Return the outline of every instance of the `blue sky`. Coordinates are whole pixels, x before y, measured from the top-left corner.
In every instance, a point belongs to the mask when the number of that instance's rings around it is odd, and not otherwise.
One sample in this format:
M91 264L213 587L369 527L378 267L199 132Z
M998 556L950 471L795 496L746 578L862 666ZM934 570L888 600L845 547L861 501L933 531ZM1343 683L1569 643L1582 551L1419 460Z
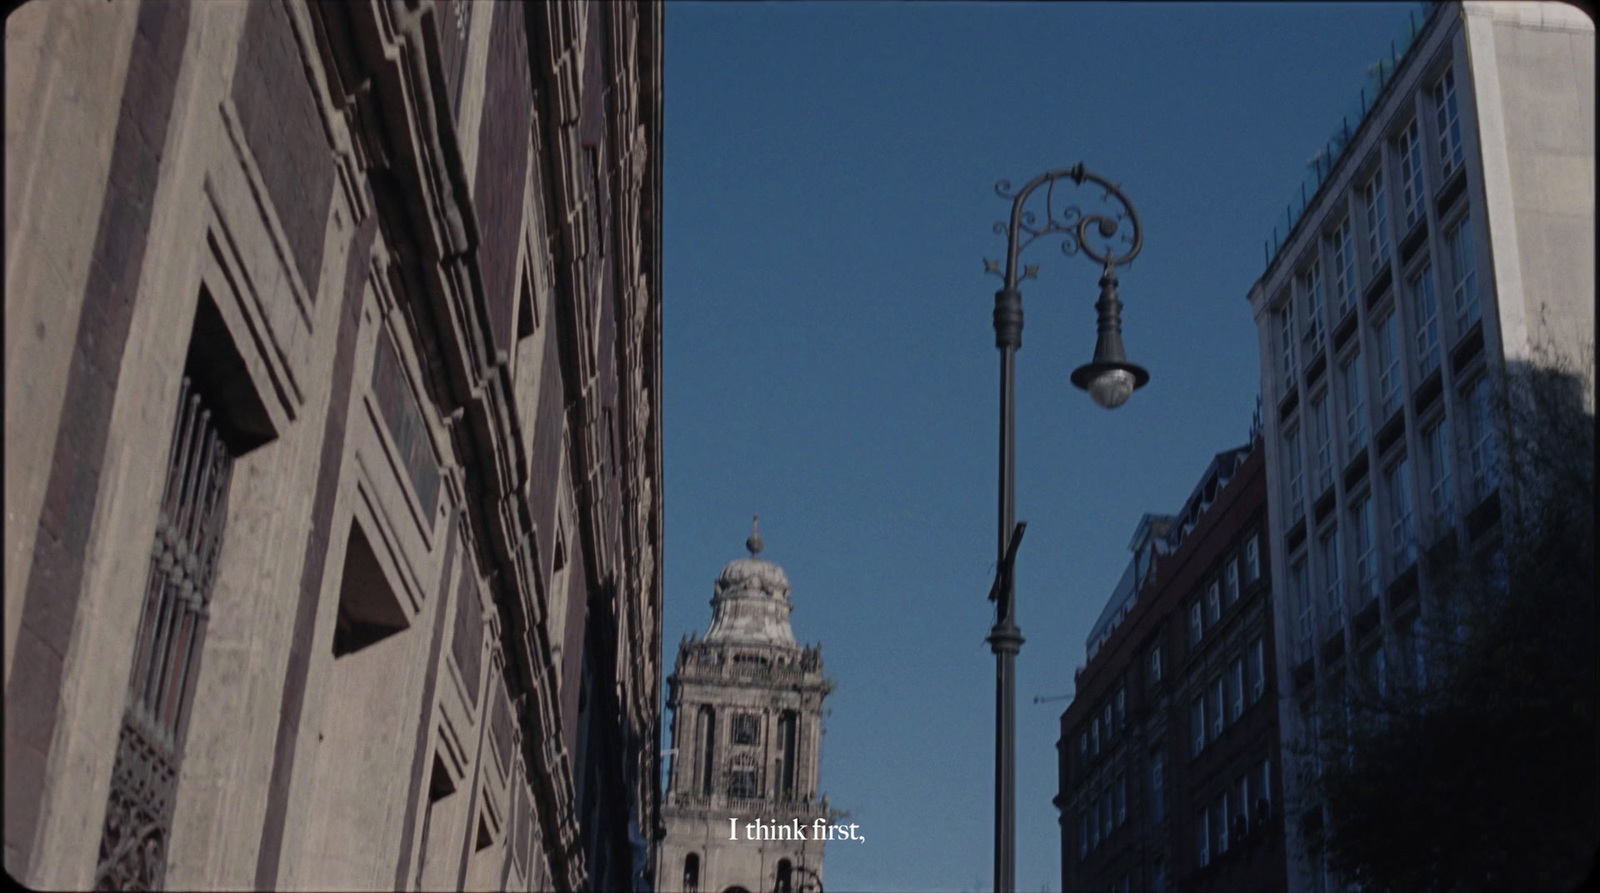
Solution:
M1066 377L1093 352L1098 267L1041 239L1022 256L1040 275L1022 286L1027 325L1017 363L1017 514L1030 525L1017 563L1018 619L1027 641L1018 659L1018 889L1061 889L1055 743L1065 699L1035 706L1032 697L1069 695L1089 630L1128 561L1127 543L1142 513L1177 511L1214 453L1245 442L1259 389L1258 339L1245 296L1264 268L1263 243L1301 177L1412 7L1400 4L844 3L671 3L666 10L664 376L666 655L669 670L682 634L707 627L712 583L726 561L742 556L752 514L760 511L767 558L784 566L794 586L796 636L817 643L839 688L829 699L822 780L833 806L850 811L866 842L829 845L825 874L829 890L988 890L992 871L994 660L986 645L996 533L998 362L990 316L998 279L983 274L983 258L1002 258L1005 240L990 228L1010 211L993 186L1080 162L1124 188L1144 220L1145 249L1120 279L1128 357L1151 371L1151 383L1114 413L1098 408Z

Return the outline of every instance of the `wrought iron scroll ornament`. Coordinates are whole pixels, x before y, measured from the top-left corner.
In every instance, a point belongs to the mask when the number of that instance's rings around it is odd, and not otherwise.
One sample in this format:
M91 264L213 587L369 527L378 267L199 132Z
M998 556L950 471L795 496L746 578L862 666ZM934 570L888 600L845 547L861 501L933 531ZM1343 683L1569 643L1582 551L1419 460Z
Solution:
M994 189L1000 197L1013 200L1010 222L995 222L994 233L1008 237L1008 254L1003 264L985 259L985 271L1001 276L1009 289L1019 282L1036 277L1038 265L1028 265L1019 278L1016 271L1017 258L1021 251L1038 238L1060 234L1062 253L1070 256L1081 252L1110 270L1130 263L1142 248L1142 227L1132 203L1117 185L1089 171L1081 163L1070 168L1055 170L1039 176L1017 191L1008 180L998 180ZM1105 189L1101 201L1110 206L1104 210L1086 214L1078 205L1068 204L1058 210L1054 194L1056 186L1064 179L1080 186L1087 180ZM1045 187L1043 217L1025 205L1040 186Z

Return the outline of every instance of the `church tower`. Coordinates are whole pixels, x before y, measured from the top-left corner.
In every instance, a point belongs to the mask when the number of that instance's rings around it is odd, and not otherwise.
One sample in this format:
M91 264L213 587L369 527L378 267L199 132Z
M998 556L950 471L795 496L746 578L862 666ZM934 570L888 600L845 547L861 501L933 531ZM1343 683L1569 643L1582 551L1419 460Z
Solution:
M663 814L667 834L660 847L656 881L658 890L691 893L813 893L821 888L825 840L815 839L828 824L826 798L819 798L822 704L832 685L824 678L820 646L799 646L790 627L791 587L782 567L759 558L763 545L758 526L746 544L750 557L729 561L715 584L710 628L703 638L684 637L668 684L672 724L672 761Z

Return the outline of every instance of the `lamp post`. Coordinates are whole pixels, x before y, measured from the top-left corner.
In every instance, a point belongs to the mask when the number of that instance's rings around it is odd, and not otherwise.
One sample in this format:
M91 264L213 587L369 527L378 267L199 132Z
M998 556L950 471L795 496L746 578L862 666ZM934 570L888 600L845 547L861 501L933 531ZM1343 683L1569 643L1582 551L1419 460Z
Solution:
M1037 276L1037 266L1027 266L1019 279L1016 263L1021 250L1038 238L1054 234L1061 236L1064 255L1082 253L1102 265L1098 311L1098 335L1093 359L1073 372L1070 380L1106 409L1117 408L1150 379L1146 370L1127 361L1122 342L1116 268L1130 262L1142 248L1142 230L1135 209L1118 186L1078 166L1044 173L1014 192L1006 179L996 183L996 193L1013 201L1009 225L996 223L993 230L1008 237L1004 265L985 259L986 271L1002 276L1004 286L996 293L993 320L1001 362L998 568L990 599L996 602L995 622L987 639L997 660L994 893L1012 893L1015 885L1015 659L1024 641L1015 617L1013 566L1026 523L1015 523L1014 454L1014 360L1021 343L1023 312L1018 283ZM1114 199L1121 207L1106 213L1084 214L1075 204L1056 211L1054 189L1064 179L1079 187L1087 180L1105 189L1104 201ZM1044 220L1024 206L1040 186L1045 188ZM1127 231L1111 242L1127 223Z

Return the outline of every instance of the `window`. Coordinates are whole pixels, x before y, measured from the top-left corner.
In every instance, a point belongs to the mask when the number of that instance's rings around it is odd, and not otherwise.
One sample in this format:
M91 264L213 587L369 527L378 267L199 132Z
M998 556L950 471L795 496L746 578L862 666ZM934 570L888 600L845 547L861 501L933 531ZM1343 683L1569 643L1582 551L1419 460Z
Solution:
M733 739L735 744L750 745L757 743L758 729L757 716L747 714L738 714L734 717L733 730Z
M1308 658L1312 635L1312 612L1307 593L1307 569L1305 559L1301 558L1292 565L1289 580L1289 592L1291 609L1298 620L1297 627L1297 641L1301 650L1300 659Z
M1421 631L1420 620L1415 614L1404 626L1402 634L1399 638L1402 654L1401 672L1411 674L1410 682L1419 689L1425 689L1427 684L1426 647Z
M1420 379L1425 378L1439 367L1441 352L1439 326L1434 280L1431 266L1424 266L1417 276L1410 281L1408 289L1412 298L1413 317L1416 324L1416 353Z
M1356 268L1351 221L1347 216L1334 231L1330 244L1333 267L1334 285L1334 325L1354 305L1356 297Z
M1091 849L1098 846L1101 838L1099 818L1100 800L1097 798L1091 801L1088 816L1089 844Z
M1423 436L1427 459L1427 468L1430 486L1429 503L1433 525L1432 535L1437 536L1454 523L1454 499L1451 469L1452 465L1449 427L1441 420L1426 431Z
M1433 92L1438 130L1441 176L1448 176L1463 163L1463 145L1452 69L1448 67Z
M1207 700L1210 713L1211 731L1211 737L1214 741L1219 738L1224 727L1224 686L1222 677L1213 680Z
M1112 806L1111 797L1108 791L1107 795L1100 798L1101 839L1109 839L1112 828Z
M1293 310L1293 303L1286 298L1278 312L1279 346L1281 355L1283 391L1286 393L1293 388L1295 380L1295 340Z
M1118 774L1114 790L1115 824L1119 827L1125 823L1127 818L1127 790L1126 775Z
M1108 747L1112 736L1114 727L1113 724L1113 705L1109 702L1104 705L1102 717L1103 731L1103 738Z
M1210 864L1211 853L1210 844L1211 836L1208 809L1202 809L1198 815L1196 828L1198 840L1198 850L1197 863L1199 867L1205 867Z
M1477 322L1481 315L1477 287L1473 242L1469 218L1464 218L1446 234L1446 248L1450 265L1452 297L1458 336Z
M1090 720L1089 732L1090 742L1090 752L1092 756L1098 756L1100 752L1100 732L1098 715Z
M1386 654L1381 644L1373 653L1370 665L1370 676L1379 698L1387 697L1387 663Z
M1425 207L1419 120L1414 117L1401 135L1397 147L1399 157L1402 192L1402 206L1405 226L1407 230L1424 217Z
M1352 459L1365 447L1367 434L1366 411L1362 381L1362 367L1360 354L1353 354L1349 361L1341 367L1340 380L1345 411L1345 431L1347 455Z
M1497 487L1498 482L1493 433L1490 386L1487 377L1483 376L1475 381L1468 392L1467 441L1474 498L1481 500Z
M1225 591L1227 603L1231 605L1238 600L1240 593L1239 567L1237 560L1231 560L1226 564L1225 575Z
M1079 828L1078 839L1078 852L1080 860L1086 859L1090 846L1090 831L1087 811L1080 810L1078 814L1078 824Z
M1162 677L1162 660L1161 647L1158 642L1150 651L1150 679L1151 683L1156 683L1161 681Z
M1408 461L1403 459L1391 466L1386 474L1385 481L1391 525L1390 545L1394 571L1398 573L1408 567L1415 561L1416 555L1412 502L1408 482Z
M1265 656L1264 639L1258 638L1251 643L1248 652L1248 669L1250 682L1252 703L1261 699L1265 692L1266 679L1265 668Z
M1302 282L1302 286L1306 291L1307 321L1305 329L1305 342L1314 356L1321 345L1321 320L1324 301L1322 272L1319 260L1313 259Z
M1315 473L1317 493L1325 492L1333 484L1333 449L1331 437L1331 412L1327 393L1325 391L1317 397L1312 409L1314 424L1313 430L1316 459Z
M1200 641L1202 634L1201 604L1197 598L1190 606L1189 612L1188 639L1190 645L1195 645Z
M698 749L701 786L701 795L706 796L712 795L714 780L714 758L716 750L716 713L714 708L708 705L702 705L698 711Z
M1203 751L1206 744L1206 725L1205 702L1204 695L1192 699L1190 717L1191 743L1191 756L1197 756Z
M695 853L686 854L684 863L683 880L684 889L693 893L698 890L699 872L699 856Z
M1303 474L1299 446L1299 432L1297 427L1286 432L1283 441L1285 478L1285 501L1288 507L1288 517L1292 523L1303 515Z
M1215 841L1214 851L1219 855L1226 852L1229 847L1228 820L1228 806L1226 792L1214 802L1211 809L1212 817L1211 823Z
M1125 688L1119 687L1115 694L1114 699L1115 728L1119 731L1124 728L1125 720Z
M1356 575L1358 606L1363 606L1377 594L1377 559L1374 526L1373 506L1370 496L1364 495L1355 502L1351 512L1352 522L1355 533Z
M1206 620L1208 625L1213 625L1219 621L1221 605L1219 584L1215 580L1209 584L1206 595Z
M1258 826L1270 819L1271 813L1270 758L1261 760L1251 772L1251 788L1255 796L1252 806L1252 821Z
M752 766L735 766L730 769L728 796L732 799L750 799L758 796L757 787L756 769Z
M1388 233L1386 200L1382 170L1376 172L1363 190L1365 209L1369 270L1369 276L1375 274L1389 259L1390 246Z
M1259 545L1257 536L1252 536L1246 545L1245 560L1245 570L1247 582L1255 582L1260 576Z
M1300 718L1303 743L1306 748L1306 758L1312 775L1321 775L1321 762L1322 740L1321 717L1316 708L1316 702L1308 697L1300 703Z
M1229 688L1228 697L1230 710L1229 722L1237 721L1243 714L1245 693L1244 686L1244 660L1242 657L1234 660L1228 672L1228 682Z
M1342 624L1344 600L1344 588L1340 550L1340 539L1338 529L1334 528L1320 540L1321 558L1326 585L1325 590L1325 603L1329 628L1336 629Z
M1377 325L1376 342L1380 413L1382 419L1387 420L1400 406L1402 385L1398 354L1399 350L1398 315L1391 310Z
M1089 736L1087 731L1081 731L1079 737L1079 755L1080 765L1086 764L1089 756Z
M1234 820L1236 829L1242 824L1243 828L1241 835L1247 833L1252 821L1251 810L1252 803L1250 773L1246 772L1235 780L1233 787L1236 807Z
M1151 755L1150 770L1150 782L1152 822L1158 824L1164 820L1165 793L1164 788L1164 755L1159 748Z

